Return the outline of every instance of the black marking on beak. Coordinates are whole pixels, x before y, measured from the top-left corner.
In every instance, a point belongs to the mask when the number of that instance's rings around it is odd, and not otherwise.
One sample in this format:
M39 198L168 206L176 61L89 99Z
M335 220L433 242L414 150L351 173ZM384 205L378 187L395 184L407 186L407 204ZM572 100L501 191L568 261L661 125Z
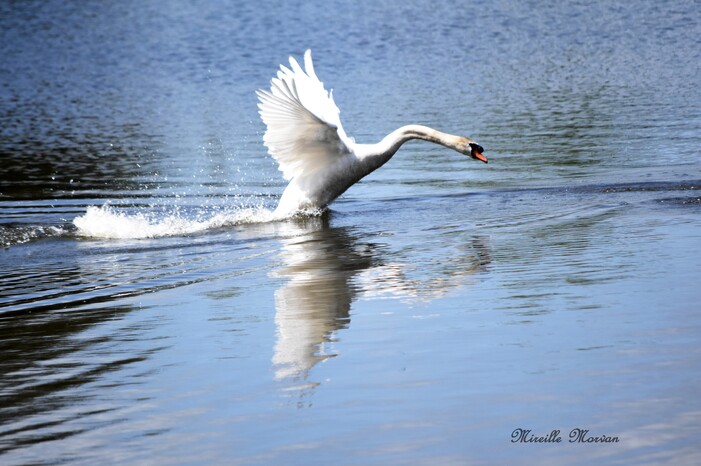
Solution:
M473 151L474 151L481 154L482 153L484 152L484 148L480 145L476 143L469 143L469 145Z

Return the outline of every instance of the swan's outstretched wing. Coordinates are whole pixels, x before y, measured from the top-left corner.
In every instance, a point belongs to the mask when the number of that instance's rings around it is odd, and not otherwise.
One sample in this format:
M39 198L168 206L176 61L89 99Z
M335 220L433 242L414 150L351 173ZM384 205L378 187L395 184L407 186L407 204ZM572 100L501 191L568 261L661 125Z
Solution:
M295 59L290 57L291 70L282 65L276 77L272 79L270 91L258 90L260 116L267 127L263 140L270 153L277 161L285 179L309 175L328 166L352 150L353 141L346 136L340 121L339 110L335 104L331 93L326 91L314 72L311 56L311 50L307 50L304 56L305 71Z

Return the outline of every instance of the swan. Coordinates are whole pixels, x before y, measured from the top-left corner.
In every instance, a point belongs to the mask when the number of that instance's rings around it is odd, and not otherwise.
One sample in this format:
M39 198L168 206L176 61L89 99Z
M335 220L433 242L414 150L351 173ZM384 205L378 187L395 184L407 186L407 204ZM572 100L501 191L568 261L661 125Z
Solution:
M261 89L257 90L259 114L266 127L263 141L270 155L277 161L284 178L289 181L273 214L277 217L286 217L301 211L322 210L354 184L387 162L405 142L415 139L424 140L439 144L487 164L481 145L469 138L447 134L425 126L414 124L400 127L375 144L360 144L346 134L340 120L340 111L334 101L332 92L327 92L323 84L316 76L312 62L311 49L304 53L304 71L293 56L289 60L291 68L281 65L276 78L271 79L270 91Z

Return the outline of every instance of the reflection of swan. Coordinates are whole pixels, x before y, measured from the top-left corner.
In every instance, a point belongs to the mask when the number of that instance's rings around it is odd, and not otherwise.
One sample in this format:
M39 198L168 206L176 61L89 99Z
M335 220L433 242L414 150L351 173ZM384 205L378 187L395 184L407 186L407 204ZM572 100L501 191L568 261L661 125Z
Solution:
M316 385L308 379L310 370L320 361L336 355L331 346L336 338L336 332L347 327L350 321L350 311L353 301L359 297L393 297L410 300L429 301L445 295L448 291L465 283L466 278L482 270L491 261L487 237L471 237L465 242L459 237L449 244L453 254L451 258L421 263L423 279L415 277L416 270L407 262L388 262L382 251L385 245L363 242L343 228L330 228L325 216L300 218L294 221L267 224L283 243L280 253L281 262L272 275L286 279L285 283L275 292L277 338L273 354L276 380L293 380L304 387Z
M347 136L341 125L339 111L331 94L326 91L314 72L310 50L304 54L305 71L294 58L290 58L291 70L282 65L277 78L272 79L270 91L258 91L261 118L268 127L263 140L270 153L277 161L285 179L290 181L281 198L275 213L282 216L306 209L323 209L352 185L387 162L402 144L412 139L420 139L439 144L486 163L482 147L469 138L451 135L421 125L408 125L395 130L377 144L356 144L354 140Z

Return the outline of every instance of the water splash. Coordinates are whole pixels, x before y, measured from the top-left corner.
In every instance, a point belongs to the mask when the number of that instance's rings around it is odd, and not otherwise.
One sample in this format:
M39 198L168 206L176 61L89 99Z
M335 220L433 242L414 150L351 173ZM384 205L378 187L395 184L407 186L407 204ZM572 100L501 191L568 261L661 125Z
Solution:
M99 206L89 206L85 214L74 219L73 223L77 228L76 235L84 237L120 239L132 239L187 235L214 229L249 223L259 223L280 220L273 212L263 207L241 208L212 213L200 213L194 218L188 218L179 213L162 216L154 216L141 212L132 213L119 211L110 205Z

